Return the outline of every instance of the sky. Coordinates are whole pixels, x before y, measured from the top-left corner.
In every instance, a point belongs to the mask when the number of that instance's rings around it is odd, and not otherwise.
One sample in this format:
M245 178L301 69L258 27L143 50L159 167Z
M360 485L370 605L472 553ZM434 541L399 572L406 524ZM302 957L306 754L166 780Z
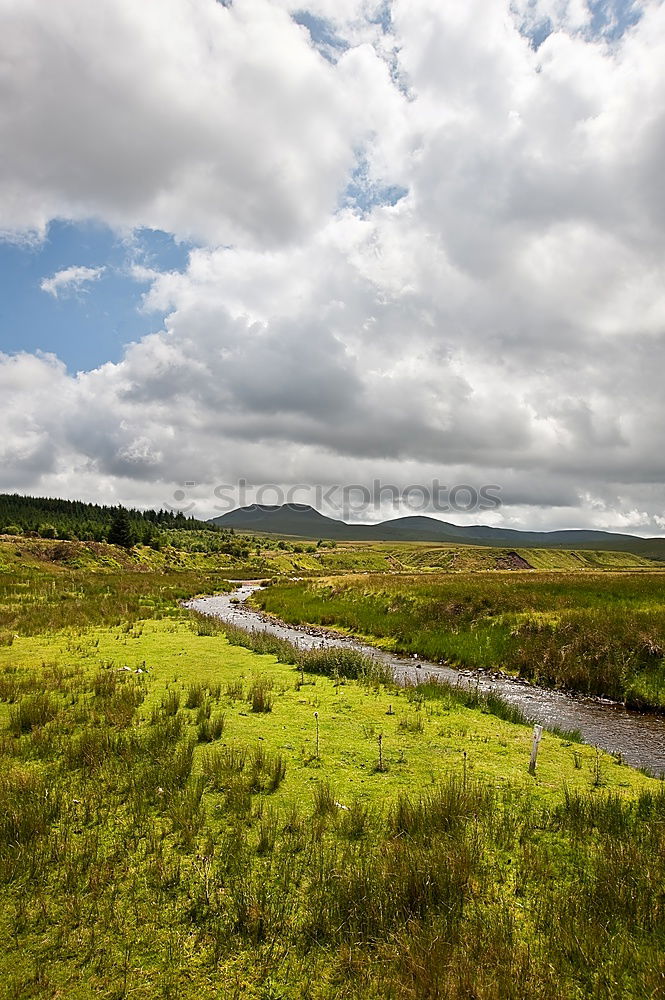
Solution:
M433 513L448 520L536 529L595 527L648 535L665 534L665 451L663 447L665 343L665 5L659 0L237 0L108 0L100 5L81 0L0 0L0 401L0 491L179 509L204 518L255 498L312 500L337 517L335 486L453 487L494 485L501 505ZM373 520L415 511L388 502L354 508L354 518Z

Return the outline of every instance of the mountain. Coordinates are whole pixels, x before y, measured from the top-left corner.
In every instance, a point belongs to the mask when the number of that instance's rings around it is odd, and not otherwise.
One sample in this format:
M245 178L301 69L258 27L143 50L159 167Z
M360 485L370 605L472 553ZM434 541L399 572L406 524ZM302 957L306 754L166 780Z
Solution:
M310 506L298 504L288 504L281 506L255 505L239 508L228 513L212 519L213 523L225 528L293 535L310 538L341 538L342 535L328 533L339 528L343 531L349 527L344 523L325 516Z
M373 524L351 524L325 516L310 506L303 504L287 504L279 506L254 504L231 511L210 520L219 527L314 539L329 539L349 541L406 541L447 542L472 545L492 545L520 547L546 547L630 551L649 558L665 560L665 538L647 538L598 530L572 529L547 532L527 531L482 525L462 526L425 516L407 516Z

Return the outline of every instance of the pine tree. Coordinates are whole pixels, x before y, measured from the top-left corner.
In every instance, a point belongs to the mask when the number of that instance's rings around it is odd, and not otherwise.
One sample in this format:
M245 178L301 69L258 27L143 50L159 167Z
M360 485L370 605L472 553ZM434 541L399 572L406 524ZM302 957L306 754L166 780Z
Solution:
M108 542L129 549L133 547L136 541L130 520L127 511L123 508L119 507L114 516L108 535Z

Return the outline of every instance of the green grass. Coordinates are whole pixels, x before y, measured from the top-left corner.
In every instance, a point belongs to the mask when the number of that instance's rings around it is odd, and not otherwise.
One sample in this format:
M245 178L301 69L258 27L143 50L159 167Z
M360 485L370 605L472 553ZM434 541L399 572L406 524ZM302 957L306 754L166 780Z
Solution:
M31 575L57 577L62 572L117 573L196 573L209 576L215 574L232 578L276 578L294 575L316 576L360 572L384 573L403 572L430 574L442 571L456 573L503 569L510 565L513 553L505 548L423 543L338 543L332 548L301 540L282 540L269 536L237 535L232 545L233 552L221 551L228 544L211 531L161 531L162 543L159 551L141 544L128 551L104 542L59 540L14 536L0 536L0 575L20 576L24 580ZM520 549L518 554L536 568L550 570L653 570L659 565L630 553L590 551Z
M24 702L28 705L50 678L71 672L83 678L89 671L99 687L105 677L115 689L124 676L142 678L146 696L137 715L150 720L154 709L172 716L184 713L192 726L198 724L200 708L208 702L207 690L219 685L221 695L214 701L215 711L225 713L224 740L251 749L260 736L287 760L291 791L300 799L326 769L341 793L362 795L377 757L377 736L383 732L385 759L394 766L382 780L384 790L408 789L414 781L430 783L440 774L461 769L465 749L470 773L478 771L502 784L513 781L528 789L534 785L526 773L531 739L531 727L503 722L474 693L425 685L406 690L376 682L372 676L355 681L331 669L329 677L313 673L316 663L306 663L303 685L299 666L228 644L221 629L213 635L198 635L198 622L168 621L139 622L132 628L95 628L53 636L19 637L11 648L0 649L0 721L9 726L11 710ZM544 740L536 788L559 791L563 779L584 787L596 756L590 747L571 747L554 736ZM638 781L631 769L611 767L612 784ZM321 760L314 762L315 711L319 711ZM272 700L270 711L253 707L258 689ZM423 730L414 736L401 722L421 718ZM581 752L586 765L582 772L575 767L574 752ZM229 697L227 689L242 693L241 697Z
M544 733L535 777L527 773L532 730L501 701L433 683L399 690L370 659L352 651L302 651L268 635L251 635L183 611L180 597L224 586L222 574L170 568L54 565L33 555L32 565L0 568L0 613L9 637L0 650L0 997L15 1000L118 998L192 1000L469 1000L658 997L665 981L665 794L663 784L562 735ZM394 579L389 600L414 598L404 581ZM562 581L557 615L572 599ZM623 593L628 606L638 604L639 586ZM586 600L603 606L603 587Z
M535 569L551 571L569 571L630 570L649 571L663 567L659 564L633 553L595 550L541 549L488 546L469 546L447 543L409 542L336 542L334 548L318 548L300 558L299 569L312 575L344 573L427 573L448 572L459 573L511 569L515 554Z
M104 573L84 571L62 571L57 574L48 574L32 569L20 573L0 574L0 646L11 646L18 635L46 633L64 628L77 628L100 623L129 625L144 618L177 617L181 614L176 602L202 592L211 593L228 591L231 587L220 575L189 572L149 572L141 573L110 571Z
M346 629L384 647L466 666L500 668L545 685L610 697L639 708L665 706L665 573L602 573L586 574L513 572L497 574L440 574L436 576L383 575L355 576L275 585L254 596L255 605L292 623L305 622Z
M531 730L465 704L456 692L435 686L400 690L363 676L358 680L305 673L271 655L229 645L222 633L181 618L22 637L0 652L0 749L0 883L4 943L0 975L7 997L270 997L439 997L568 996L611 996L607 983L620 979L624 996L642 996L660 980L665 932L661 899L665 797L660 784L582 745L545 734L534 779L527 772ZM257 684L272 695L271 711L251 711ZM223 719L215 738L202 737L202 724ZM382 735L383 767L378 766L378 735ZM315 711L321 732L317 756ZM593 965L582 959L593 948Z

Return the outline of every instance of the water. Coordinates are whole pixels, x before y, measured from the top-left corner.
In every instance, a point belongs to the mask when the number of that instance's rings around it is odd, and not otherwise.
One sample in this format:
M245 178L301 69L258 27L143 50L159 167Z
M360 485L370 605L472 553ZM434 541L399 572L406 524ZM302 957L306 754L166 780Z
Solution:
M647 768L659 775L665 774L665 717L633 711L611 702L577 697L527 684L518 680L482 672L461 671L422 660L404 658L323 629L292 626L267 618L244 603L261 584L257 581L245 581L233 594L191 600L186 605L199 612L239 626L250 631L264 631L287 640L303 648L340 646L360 650L389 665L397 681L422 681L431 677L497 694L507 701L520 707L528 718L547 727L556 726L569 730L578 730L587 743L621 756L631 766Z

